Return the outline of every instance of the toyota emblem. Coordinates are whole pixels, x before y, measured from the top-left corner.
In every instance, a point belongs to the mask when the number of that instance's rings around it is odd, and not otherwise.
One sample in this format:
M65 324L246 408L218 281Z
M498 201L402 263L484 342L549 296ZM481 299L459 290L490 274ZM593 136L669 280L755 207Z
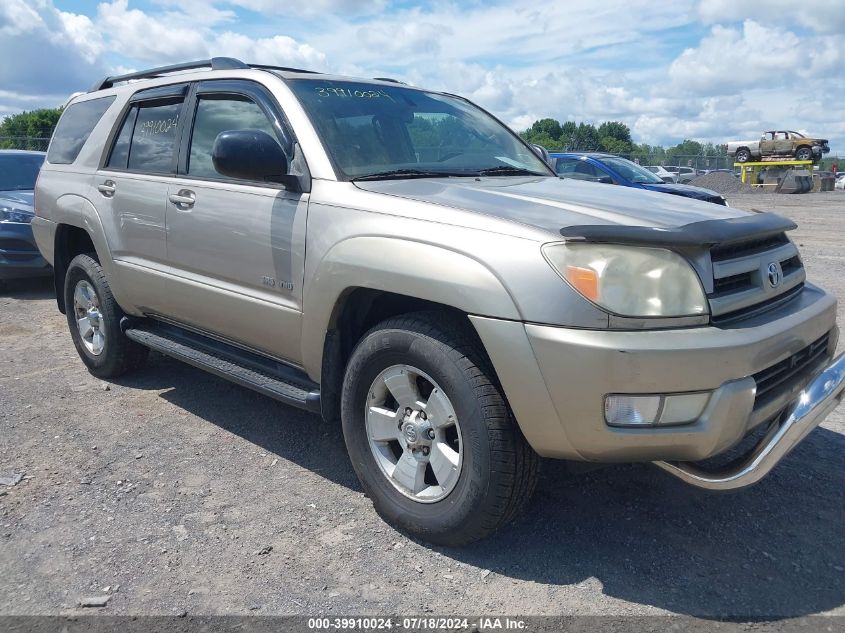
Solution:
M772 262L768 264L767 271L767 276L769 284L771 288L775 288L779 286L782 280L782 270L780 264L777 262Z

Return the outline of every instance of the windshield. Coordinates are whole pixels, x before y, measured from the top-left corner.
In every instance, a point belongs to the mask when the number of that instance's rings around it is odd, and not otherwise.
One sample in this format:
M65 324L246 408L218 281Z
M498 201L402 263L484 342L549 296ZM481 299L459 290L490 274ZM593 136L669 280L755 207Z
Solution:
M288 82L311 118L340 176L347 179L424 177L429 176L525 175L552 176L550 169L534 151L511 131L482 110L458 98L404 87L331 80L297 79Z
M21 190L33 190L39 170L44 160L44 156L36 154L8 154L0 156L0 191Z
M663 180L647 169L629 160L616 157L603 158L603 162L627 180L637 183L644 184L662 184Z

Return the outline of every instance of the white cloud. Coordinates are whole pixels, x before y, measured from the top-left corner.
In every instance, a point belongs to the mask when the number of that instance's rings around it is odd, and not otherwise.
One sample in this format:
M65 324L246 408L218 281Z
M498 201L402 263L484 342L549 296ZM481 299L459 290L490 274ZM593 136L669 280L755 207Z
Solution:
M794 0L768 0L764 3L744 2L733 0L704 0L698 5L697 13L705 23L712 24L742 21L750 18L761 23L780 26L791 25L807 28L819 33L845 34L845 11L841 0L815 0L810 3L795 2Z
M291 37L280 35L268 38L253 39L241 34L226 32L215 38L209 47L208 54L231 56L245 60L261 60L261 63L276 65L319 69L323 67L326 55L307 44L299 43Z
M388 0L378 0L366 2L361 0L311 0L307 2L298 3L294 10L290 4L276 0L229 0L230 3L262 14L273 14L277 15L294 14L298 16L324 16L336 14L347 16L373 15L381 13L389 4Z
M69 91L83 89L101 74L219 55L233 56L249 61L363 76L390 76L419 85L466 95L519 130L542 117L581 121L622 120L632 127L635 138L651 143L674 144L685 138L720 142L737 135L756 135L763 127L784 126L830 136L835 149L845 150L845 86L837 80L845 59L845 14L841 0L817 0L811 6L784 0L770 0L764 6L721 0L655 3L650 0L574 0L563 3L505 0L463 2L436 0L414 6L389 0L311 0L296 6L276 0L154 0L142 10L133 0L105 0L85 15L56 10L52 0L0 0L0 71L6 92L0 94L0 114L42 96L47 106Z
M669 73L676 86L703 95L729 94L755 87L792 86L809 78L824 78L835 69L845 57L845 46L839 37L823 36L809 40L782 28L764 26L752 20L746 20L740 29L714 26L710 34L701 40L699 46L686 49L670 66Z

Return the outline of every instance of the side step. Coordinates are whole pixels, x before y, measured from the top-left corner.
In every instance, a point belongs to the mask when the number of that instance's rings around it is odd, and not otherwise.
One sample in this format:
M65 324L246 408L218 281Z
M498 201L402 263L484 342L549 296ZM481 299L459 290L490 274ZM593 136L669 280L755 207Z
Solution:
M161 353L290 405L316 413L321 411L319 385L308 378L302 371L279 362L176 326L153 321L140 322L124 318L121 323L125 335L132 340Z

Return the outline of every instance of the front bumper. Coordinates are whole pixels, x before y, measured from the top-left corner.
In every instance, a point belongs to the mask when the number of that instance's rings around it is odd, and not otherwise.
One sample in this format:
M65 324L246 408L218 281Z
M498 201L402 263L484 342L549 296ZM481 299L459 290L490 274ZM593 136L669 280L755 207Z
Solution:
M470 317L489 355L516 418L530 445L543 456L594 462L668 461L685 462L704 460L734 447L756 427L769 422L799 397L801 391L824 369L834 352L839 334L835 324L836 300L808 283L800 295L788 304L730 328L704 327L657 331L623 331L587 330L510 322L479 317ZM611 427L605 422L603 405L606 394L658 394L709 391L713 394L699 419L685 425L627 428ZM817 362L779 387L763 401L755 402L756 386L754 375L792 357L827 334L827 347Z
M21 223L0 222L0 279L8 279L49 276L52 270L47 262L41 255L34 239L31 224Z
M845 355L841 355L814 378L777 421L772 423L771 427L758 444L739 460L732 462L722 469L708 470L689 463L673 463L658 461L656 465L689 484L711 490L730 490L742 488L756 483L772 470L776 464L825 419L828 414L840 403L845 393Z

